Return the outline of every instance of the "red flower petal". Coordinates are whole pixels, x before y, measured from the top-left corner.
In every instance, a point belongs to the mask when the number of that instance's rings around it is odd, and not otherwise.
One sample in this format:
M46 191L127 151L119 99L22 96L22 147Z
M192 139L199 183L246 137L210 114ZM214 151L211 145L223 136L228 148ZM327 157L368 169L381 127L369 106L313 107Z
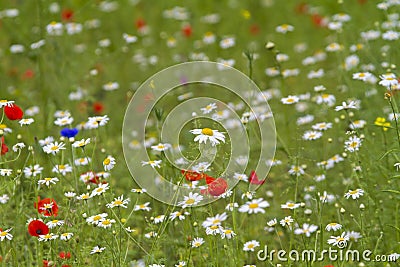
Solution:
M14 104L7 106L4 107L5 116L6 115L8 119L13 120L18 120L22 119L24 113L23 112L21 109L21 108Z
M200 191L201 194L209 194L213 196L218 196L226 192L228 185L226 181L222 178L218 178L216 179L209 176L208 177L207 175L206 180L208 180L207 185L208 183L208 188Z
M206 177L207 175L195 172L196 171L185 170L181 170L181 173L185 175L186 180L191 181L197 181L202 179Z
M250 175L249 180L250 183L253 184L261 185L262 184L265 182L265 179L261 180L259 180L257 175L255 171L253 170Z

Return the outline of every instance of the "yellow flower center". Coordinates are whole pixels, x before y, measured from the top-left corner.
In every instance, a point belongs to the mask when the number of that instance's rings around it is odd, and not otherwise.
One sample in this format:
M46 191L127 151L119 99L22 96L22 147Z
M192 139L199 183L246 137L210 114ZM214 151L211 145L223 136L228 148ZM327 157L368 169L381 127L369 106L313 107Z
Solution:
M58 165L58 169L60 170L64 170L65 169L65 165Z
M112 223L108 220L106 220L102 221L103 226L104 225L108 225Z
M121 205L124 203L120 200L116 200L115 202L114 200L114 205Z
M230 234L232 233L232 230L225 230L225 234L229 235Z
M0 129L4 129L8 127L7 126L6 124L0 124Z
M52 145L51 150L54 151L58 150L58 146L53 146Z
M45 181L51 181L53 179L51 178L44 178Z
M250 249L254 248L254 244L249 244L248 247Z
M0 100L0 103L7 103L9 101L7 100Z
M202 134L210 136L213 136L213 130L209 128L203 128L201 132Z
M188 201L187 199L185 203L189 205L196 203L195 202L195 200L193 199L188 199Z
M344 241L345 241L345 239L341 237L339 237L338 239L337 237L337 242Z
M220 220L218 219L214 219L216 220L212 220L214 221L212 222L214 225L220 223Z
M251 203L250 205L249 203L249 208L252 209L258 208L259 204L258 206L258 203Z
M0 236L4 236L3 237L7 235L7 232L2 232L1 231Z
M351 195L357 194L358 192L358 190L353 190L349 192Z
M287 206L290 207L294 207L295 206L294 203L288 203Z
M110 163L110 159L108 158L106 158L103 162L104 165L109 165Z
M93 217L93 221L96 221L101 219L102 217L98 215L97 215Z
M43 237L46 239L50 239L52 237L51 234L47 234Z
M350 147L355 148L357 147L358 143L353 141L350 145Z

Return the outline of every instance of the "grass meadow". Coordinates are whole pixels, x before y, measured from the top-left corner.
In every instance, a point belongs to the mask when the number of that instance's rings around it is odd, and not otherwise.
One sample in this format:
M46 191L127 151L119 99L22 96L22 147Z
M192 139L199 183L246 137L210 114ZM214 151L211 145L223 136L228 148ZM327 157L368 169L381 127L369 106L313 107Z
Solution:
M276 0L222 1L69 0L61 1L37 0L30 1L8 0L0 3L0 262L4 266L205 266L313 266L330 267L367 266L398 266L400 259L400 163L399 81L398 73L400 26L400 0L280 1ZM122 132L127 108L141 84L158 72L175 64L194 61L211 61L220 63L221 69L233 67L251 78L261 91L248 104L236 95L210 85L191 84L179 86L158 100L144 127L132 123L127 141L122 139ZM163 124L176 105L194 98L190 118L178 131L178 143L169 143L161 138ZM159 186L160 179L166 179L191 191L170 205L157 200L148 188L138 185L137 178ZM274 158L262 158L262 133L258 126L264 120L274 123ZM227 174L226 169L234 146L245 146L250 153L231 160L244 171ZM126 162L134 160L136 168L157 173L162 177L133 177ZM213 160L198 162L199 152L205 145L216 153ZM249 143L240 143L227 133L234 129L243 129ZM124 152L146 150L147 158L125 159ZM182 151L182 157L170 161L167 154ZM271 170L265 175L257 170L257 163ZM216 100L205 103L195 99L207 96ZM315 257L304 257L304 251L315 251ZM344 259L355 251L360 253L358 258ZM200 205L207 200L216 200L206 205ZM270 109L262 104L267 100Z

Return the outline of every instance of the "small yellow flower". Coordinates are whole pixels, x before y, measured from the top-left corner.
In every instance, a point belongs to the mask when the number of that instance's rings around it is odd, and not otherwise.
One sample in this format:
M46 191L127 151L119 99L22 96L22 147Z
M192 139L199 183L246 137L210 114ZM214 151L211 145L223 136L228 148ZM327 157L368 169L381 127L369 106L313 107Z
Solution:
M374 125L378 125L377 126L383 127L383 130L386 131L388 130L389 129L387 128L391 126L390 122L386 122L386 119L382 117L377 117L374 123Z

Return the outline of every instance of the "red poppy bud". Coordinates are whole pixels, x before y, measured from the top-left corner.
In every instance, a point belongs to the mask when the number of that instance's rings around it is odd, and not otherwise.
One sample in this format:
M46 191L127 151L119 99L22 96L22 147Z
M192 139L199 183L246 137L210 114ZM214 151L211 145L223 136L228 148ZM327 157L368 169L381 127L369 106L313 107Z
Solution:
M9 149L8 150L8 146L3 142L5 142L4 139L4 135L1 139L1 155L3 155L7 153Z
M5 115L6 115L8 119L13 120L18 120L22 119L24 113L23 112L20 107L19 108L16 104L12 104L10 105L6 105L4 108Z
M70 259L71 255L71 254L70 252L66 252L62 251L59 253L59 257L62 259Z

